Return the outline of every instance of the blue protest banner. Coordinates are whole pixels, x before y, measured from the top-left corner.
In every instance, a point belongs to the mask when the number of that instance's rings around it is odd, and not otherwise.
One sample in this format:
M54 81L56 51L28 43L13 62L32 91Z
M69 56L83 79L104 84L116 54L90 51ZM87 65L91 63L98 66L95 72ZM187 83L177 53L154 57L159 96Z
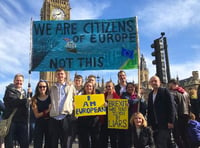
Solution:
M68 71L77 70L89 70L122 69L130 69L137 68L138 64L137 38L136 23L136 17L129 18L118 19L100 20L75 20L53 21L33 21L32 28L32 48L31 71L54 71L58 68L61 67Z

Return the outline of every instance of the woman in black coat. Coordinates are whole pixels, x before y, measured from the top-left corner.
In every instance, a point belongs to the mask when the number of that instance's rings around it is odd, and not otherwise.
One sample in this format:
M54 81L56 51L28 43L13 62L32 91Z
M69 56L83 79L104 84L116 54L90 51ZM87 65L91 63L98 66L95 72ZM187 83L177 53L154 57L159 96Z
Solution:
M154 145L153 135L152 130L148 127L147 126L147 122L144 117L142 113L138 112L137 112L133 114L130 120L130 124L132 125L132 147L137 148L152 148L156 147Z

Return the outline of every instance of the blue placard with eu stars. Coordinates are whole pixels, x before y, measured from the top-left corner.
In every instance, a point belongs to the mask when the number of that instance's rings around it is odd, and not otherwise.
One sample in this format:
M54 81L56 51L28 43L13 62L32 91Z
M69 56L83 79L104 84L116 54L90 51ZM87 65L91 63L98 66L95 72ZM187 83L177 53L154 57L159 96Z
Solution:
M101 70L132 69L137 68L138 64L137 37L137 33L136 28L137 26L136 21L137 17L132 17L128 18L117 19L89 20L74 20L52 21L33 21L32 28L32 44L31 71L54 71L58 68L61 67L68 71L79 70Z

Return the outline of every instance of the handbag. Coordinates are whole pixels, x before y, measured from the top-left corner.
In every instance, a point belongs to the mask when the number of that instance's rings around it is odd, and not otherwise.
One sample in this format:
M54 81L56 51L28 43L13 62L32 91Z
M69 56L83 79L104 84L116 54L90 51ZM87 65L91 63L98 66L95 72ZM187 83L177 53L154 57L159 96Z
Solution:
M3 138L6 136L7 136L7 135L9 131L12 120L13 117L17 110L18 109L14 109L12 113L11 114L8 119L4 119L0 121L0 137Z

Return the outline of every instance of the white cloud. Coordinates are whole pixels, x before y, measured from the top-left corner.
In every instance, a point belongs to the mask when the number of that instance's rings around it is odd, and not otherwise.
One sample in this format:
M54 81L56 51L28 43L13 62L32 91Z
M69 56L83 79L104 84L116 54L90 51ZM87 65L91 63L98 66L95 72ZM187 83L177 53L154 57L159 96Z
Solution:
M24 11L23 10L20 4L16 1L11 0L7 0L7 1L9 4L7 5L9 5L13 8L15 8L18 13L23 14Z
M194 46L193 44L191 48L199 52L200 50L200 45L198 44L194 44Z
M3 16L6 17L12 17L13 16L13 12L11 8L4 2L2 2L0 3L1 15L0 16L3 17Z
M72 20L83 19L93 19L98 18L102 14L104 9L108 8L110 4L109 2L104 2L100 1L98 2L96 1L82 0L78 2L76 1L78 0L73 0L75 1L71 1L71 7L72 5L71 14L71 18Z
M16 72L16 70L23 71L22 69L27 69L29 62L29 55L28 57L29 51L29 42L30 44L29 37L29 28L27 24L18 24L14 26L14 27L8 24L4 24L6 25L2 25L1 29L0 44L1 49L0 53L1 55L1 59L0 64L4 66L4 69L0 69L1 73L6 73L4 74Z
M7 82L9 81L3 81L5 82L1 83L0 88L0 100L3 99L4 94L6 87L10 82L11 84L11 81Z
M147 34L149 34L166 30L166 31L172 29L176 31L181 30L188 27L192 25L199 25L200 21L200 15L197 15L199 12L200 5L199 0L175 0L177 1L171 0L168 0L164 1L155 1L151 3L147 3L149 4L142 10L140 10L136 13L139 17L139 21L141 21L141 28L144 29Z
M188 78L192 76L192 71L196 71L200 72L200 66L199 64L200 60L195 60L197 61L193 61L182 64L175 64L171 66L171 70L172 72L171 77L173 77L173 78L177 76L177 74L180 80L183 79Z
M192 59L191 61L179 64L174 64L176 63L170 64L170 68L171 78L176 78L177 76L177 74L180 80L188 78L192 76L192 71L199 71L200 73L200 64L199 66L200 60L198 59ZM152 57L152 59L148 58L145 57L146 61L148 64L147 63L147 67L149 70L149 77L150 77L154 75L155 75L156 71L156 66L151 64L153 59Z

